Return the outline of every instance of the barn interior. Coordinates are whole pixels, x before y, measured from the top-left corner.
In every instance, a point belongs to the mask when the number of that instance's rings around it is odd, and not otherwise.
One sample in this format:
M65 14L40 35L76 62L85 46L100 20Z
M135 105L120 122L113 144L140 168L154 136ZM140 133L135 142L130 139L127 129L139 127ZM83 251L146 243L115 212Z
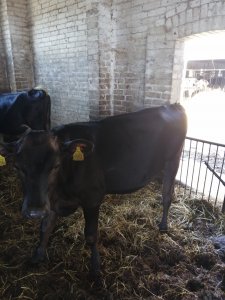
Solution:
M198 40L197 45L205 55L202 37L220 35L220 41L224 40L225 20L225 4L223 0L135 0L0 0L0 93L28 90L38 86L44 88L51 97L51 121L53 126L70 122L94 120L108 116L171 103L180 102L188 106L195 101L194 96L204 95L196 106L191 106L190 110L196 112L189 117L194 123L190 127L191 136L201 127L204 131L200 138L210 140L216 136L216 143L224 143L224 134L218 128L223 128L224 91L221 85L213 91L208 85L201 91L195 89L193 95L186 97L184 91L185 78L203 79L211 82L213 77L224 78L224 56L194 55L195 50L187 47L188 42ZM170 230L168 234L159 234L157 225L161 210L160 187L156 182L136 194L113 197L107 195L102 209L99 230L99 246L102 259L103 287L92 286L87 277L88 251L85 247L83 235L83 222L81 210L69 218L60 220L49 249L49 260L38 267L28 263L38 236L38 224L23 219L20 213L22 200L21 186L13 168L7 166L0 170L1 241L0 246L0 299L171 299L225 299L225 283L224 246L214 238L224 234L224 216L219 207L197 195L193 196L177 185L174 201L170 211ZM199 125L199 116L209 104L210 117L205 117L208 128ZM225 172L223 162L219 177L224 176ZM213 123L219 123L217 129L210 131ZM219 43L213 51L223 47ZM219 100L215 100L215 94L219 94ZM205 99L210 97L210 105ZM213 114L215 107L220 108ZM221 155L224 162L224 151ZM208 77L209 72L215 72Z

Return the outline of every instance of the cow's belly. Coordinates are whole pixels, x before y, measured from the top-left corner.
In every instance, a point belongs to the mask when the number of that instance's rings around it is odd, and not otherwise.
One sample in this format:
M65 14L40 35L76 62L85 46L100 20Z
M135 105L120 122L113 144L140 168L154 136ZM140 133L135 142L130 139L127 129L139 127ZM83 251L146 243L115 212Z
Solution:
M153 168L142 168L139 166L131 166L124 168L120 167L122 168L115 167L109 168L105 174L106 190L107 193L110 193L114 194L116 193L120 194L132 192L141 188L148 184L155 175L157 175L158 171Z

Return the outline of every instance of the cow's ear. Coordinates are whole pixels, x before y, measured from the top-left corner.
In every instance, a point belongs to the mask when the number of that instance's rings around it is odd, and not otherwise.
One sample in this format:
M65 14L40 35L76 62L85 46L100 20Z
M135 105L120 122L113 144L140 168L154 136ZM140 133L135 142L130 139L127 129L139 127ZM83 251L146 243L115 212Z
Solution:
M70 154L73 161L84 161L88 155L89 156L94 150L94 143L91 141L83 139L77 139L75 140L74 140L64 143L64 149L66 149L69 154Z
M15 142L11 142L13 143L0 143L0 167L4 166L10 158L14 156L17 150L17 143Z
M0 143L0 166L2 166L6 164L6 161L8 161L15 156L19 148L20 144L23 139L31 130L28 126L23 124L23 125L20 126L19 131L21 131L21 133L18 140L15 141L10 143Z
M15 155L16 151L17 152L18 147L18 143L16 140L15 142L7 143L0 143L0 154L4 156L10 156Z

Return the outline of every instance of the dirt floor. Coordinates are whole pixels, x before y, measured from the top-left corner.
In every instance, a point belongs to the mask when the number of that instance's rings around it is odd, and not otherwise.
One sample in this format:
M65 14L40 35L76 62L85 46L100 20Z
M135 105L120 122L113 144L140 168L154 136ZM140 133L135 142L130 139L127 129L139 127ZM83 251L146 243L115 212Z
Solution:
M5 167L0 170L0 286L0 299L38 299L42 300L59 299L72 300L90 299L105 299L114 300L143 299L190 300L197 299L210 300L225 299L225 265L211 241L210 237L224 234L225 217L215 208L205 200L190 199L183 195L181 190L176 189L176 196L170 210L169 221L169 234L160 234L157 226L161 217L161 200L160 185L154 183L135 193L121 196L107 196L102 206L100 214L99 239L99 248L102 261L102 269L103 287L93 286L88 277L89 252L84 243L83 228L84 223L81 209L69 217L60 220L50 242L47 261L38 266L33 266L29 261L34 248L38 243L39 222L23 219L21 215L22 194L20 184L14 171L9 167Z

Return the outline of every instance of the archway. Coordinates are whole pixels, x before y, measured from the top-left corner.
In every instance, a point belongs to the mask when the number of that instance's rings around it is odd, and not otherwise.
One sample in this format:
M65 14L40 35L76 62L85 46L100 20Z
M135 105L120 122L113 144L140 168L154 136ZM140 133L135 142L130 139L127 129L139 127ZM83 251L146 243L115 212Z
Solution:
M225 138L223 130L223 113L225 110L225 31L211 31L209 32L191 36L181 39L176 43L173 78L172 97L176 102L180 102L186 109L188 116L188 135L196 138L209 140L219 143L225 143Z
M225 144L224 125L225 97L225 31L216 31L192 36L183 40L182 39L183 53L183 66L184 66L181 85L179 102L185 107L188 117L188 135L197 138Z
M224 126L225 96L225 31L215 31L207 33L196 35L180 40L177 44L175 62L181 61L179 66L174 68L175 72L174 76L179 87L177 97L177 101L181 103L185 107L188 117L188 135L189 137L221 144L225 144ZM214 170L216 166L216 172L218 176L224 179L224 147L217 148L213 146L211 148L211 143L192 142L190 139L185 144L184 152L188 155L182 161L184 171L181 176L181 170L180 168L177 177L188 186L193 188L204 194L210 194L211 197L223 202L224 196L224 188L208 169L205 162Z

